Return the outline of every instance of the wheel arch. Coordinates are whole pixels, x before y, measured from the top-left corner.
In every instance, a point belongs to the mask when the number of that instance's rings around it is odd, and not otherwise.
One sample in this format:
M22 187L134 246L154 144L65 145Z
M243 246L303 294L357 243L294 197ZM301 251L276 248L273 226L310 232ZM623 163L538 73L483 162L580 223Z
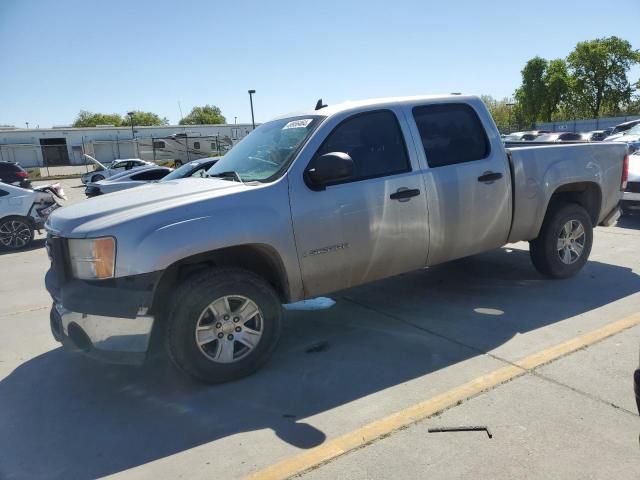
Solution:
M245 244L237 246L222 248L196 254L177 261L164 270L154 289L151 307L151 312L160 312L164 311L173 290L182 280L195 273L207 268L218 267L230 267L243 268L264 278L275 290L282 303L288 303L291 297L284 263L276 250L268 244Z
M587 212L594 228L597 224L602 206L602 192L599 184L592 181L582 181L578 182L568 183L558 186L550 196L545 209L540 226L558 204L567 203L575 203L581 205Z

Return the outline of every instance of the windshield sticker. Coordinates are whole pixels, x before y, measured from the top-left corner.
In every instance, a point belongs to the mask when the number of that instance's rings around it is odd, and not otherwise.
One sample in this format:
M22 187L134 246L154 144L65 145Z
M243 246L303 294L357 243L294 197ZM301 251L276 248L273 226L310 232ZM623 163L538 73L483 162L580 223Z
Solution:
M282 130L294 128L306 128L312 121L312 119L298 119L300 120L296 120L288 122L282 129Z

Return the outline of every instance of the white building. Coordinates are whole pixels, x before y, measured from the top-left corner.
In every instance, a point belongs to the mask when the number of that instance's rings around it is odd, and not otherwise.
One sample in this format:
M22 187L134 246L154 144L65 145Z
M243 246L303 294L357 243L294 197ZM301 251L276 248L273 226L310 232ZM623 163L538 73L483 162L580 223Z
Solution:
M103 163L108 163L118 158L141 158L149 160L163 159L161 160L178 159L185 161L226 151L252 130L251 124L223 124L219 125L204 125L135 127L121 127L105 126L81 128L63 127L56 127L49 129L20 129L9 127L0 127L0 161L9 161L16 162L25 167L82 165L86 163L83 153L90 155Z

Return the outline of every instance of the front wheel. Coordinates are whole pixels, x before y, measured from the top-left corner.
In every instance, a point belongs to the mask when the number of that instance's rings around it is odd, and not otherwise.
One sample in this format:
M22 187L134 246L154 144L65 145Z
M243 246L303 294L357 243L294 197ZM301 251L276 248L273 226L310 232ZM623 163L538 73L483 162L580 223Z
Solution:
M99 174L92 176L91 181L91 182L95 182L94 183L99 181L104 180L105 177L103 175Z
M213 268L190 277L176 291L168 318L165 341L169 356L177 367L199 380L209 383L219 383L237 379L253 373L269 359L275 349L281 331L281 304L272 286L255 274L241 269Z
M0 246L9 250L17 250L28 246L33 241L34 235L34 230L30 221L23 217L15 217L8 217L0 221Z
M556 205L548 214L543 223L539 236L534 240L530 242L530 257L535 268L541 273L553 278L566 278L577 274L587 261L592 247L593 237L593 229L590 217L585 209L576 203Z

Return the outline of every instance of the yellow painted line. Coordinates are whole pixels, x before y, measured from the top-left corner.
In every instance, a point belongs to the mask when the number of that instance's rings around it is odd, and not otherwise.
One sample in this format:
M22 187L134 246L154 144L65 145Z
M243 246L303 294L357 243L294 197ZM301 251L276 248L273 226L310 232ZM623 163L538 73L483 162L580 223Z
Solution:
M640 312L582 335L540 352L527 356L514 364L500 368L441 394L416 404L329 441L319 446L265 468L248 476L249 480L276 480L285 479L311 469L350 451L361 447L392 432L429 417L483 392L515 378L528 371L632 327L640 324Z

